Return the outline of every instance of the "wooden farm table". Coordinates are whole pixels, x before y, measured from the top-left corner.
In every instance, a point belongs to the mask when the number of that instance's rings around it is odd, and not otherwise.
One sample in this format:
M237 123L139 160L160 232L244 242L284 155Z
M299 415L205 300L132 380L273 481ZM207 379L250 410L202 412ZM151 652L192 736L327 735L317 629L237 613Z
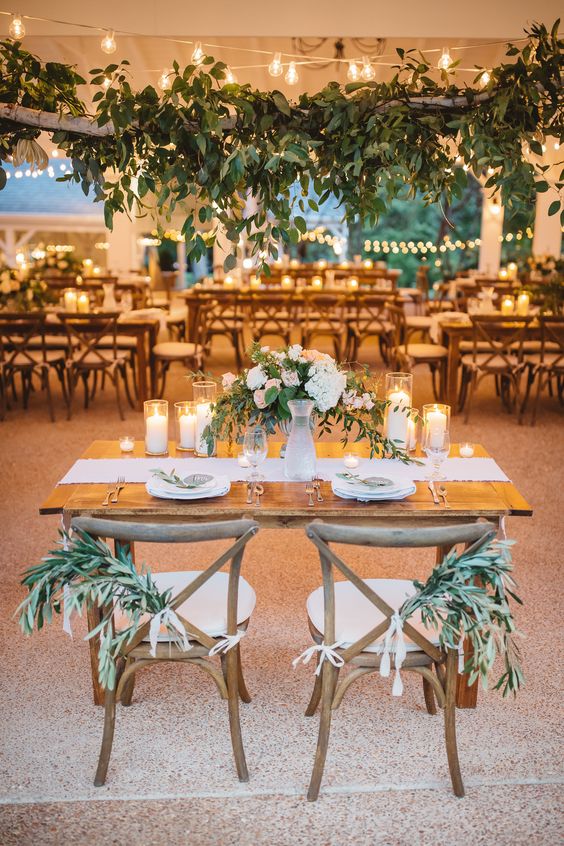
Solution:
M402 501L367 503L337 498L333 493L329 482L322 482L323 502L309 508L303 483L282 482L265 483L261 507L246 504L246 485L242 482L232 484L230 492L226 496L193 502L152 498L141 483L128 483L121 493L117 504L103 508L101 504L107 489L107 484L58 485L40 507L40 515L63 514L66 526L76 516L117 517L135 521L194 522L228 520L243 518L254 519L264 528L302 528L316 518L343 524L420 527L428 521L434 525L473 521L484 518L499 526L505 516L532 516L532 508L511 482L447 482L450 510L435 505L425 482L418 482L416 493ZM80 458L122 458L118 443L114 441L94 441ZM457 700L459 707L476 707L478 683L468 688L465 676L460 675ZM97 642L92 638L90 645L93 674L94 701L99 704L103 701L103 692L97 684ZM342 458L342 445L331 442L318 442L316 446L318 457ZM143 442L136 442L132 457L145 457ZM281 443L272 443L268 454L275 457L279 454ZM477 446L474 453L478 457L489 457L483 447ZM225 444L219 444L219 456L228 457L229 453ZM175 443L169 444L169 456L176 457ZM358 453L368 458L368 450L359 446ZM91 614L88 619L92 628L96 623L96 617ZM453 445L451 455L458 456L458 445ZM446 550L437 550L437 557L441 558Z

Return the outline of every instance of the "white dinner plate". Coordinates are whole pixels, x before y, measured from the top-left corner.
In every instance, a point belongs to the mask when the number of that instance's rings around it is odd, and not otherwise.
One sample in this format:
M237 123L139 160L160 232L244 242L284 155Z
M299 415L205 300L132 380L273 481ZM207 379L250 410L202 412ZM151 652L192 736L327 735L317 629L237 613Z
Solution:
M356 500L364 502L371 502L386 501L401 500L415 493L417 486L413 483L409 486L403 486L402 488L386 489L377 494L373 494L338 488L332 482L332 489L334 494L340 498Z
M154 477L147 481L146 486L146 490L150 495L161 498L172 499L193 500L225 495L230 489L230 482L226 476L217 476L200 487L193 489L186 489L178 488L164 480Z

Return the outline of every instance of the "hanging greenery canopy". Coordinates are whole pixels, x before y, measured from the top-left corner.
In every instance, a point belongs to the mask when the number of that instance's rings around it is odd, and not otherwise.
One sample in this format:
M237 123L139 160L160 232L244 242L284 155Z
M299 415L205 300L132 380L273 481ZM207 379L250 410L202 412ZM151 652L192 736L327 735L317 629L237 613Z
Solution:
M43 129L71 159L72 171L59 179L80 182L85 193L104 203L106 225L111 228L115 212L150 212L155 205L159 217L168 220L177 207L185 212L183 228L188 253L196 259L216 240L218 220L233 250L224 262L226 271L235 266L237 245L243 231L260 257L277 256L279 244L295 243L306 229L305 212L334 196L348 221L359 220L373 226L393 198L411 199L419 192L427 204L461 198L470 172L509 209L536 192L555 191L550 213L559 213L563 181L548 182L542 156L547 135L564 142L562 79L563 42L558 36L558 20L550 31L543 24L532 25L525 47L507 46L507 61L490 70L486 86L479 67L472 85L455 84L456 62L439 73L419 52L398 50L398 63L390 82L330 83L316 95L303 94L293 104L279 91L257 91L248 85L226 84L226 65L206 56L201 65L173 66L168 88L161 94L150 86L133 91L127 61L92 70L89 85L98 88L89 107L78 93L86 81L69 65L41 62L17 42L0 41L0 159L10 156L41 166L45 155L35 140ZM246 199L252 194L258 205L245 213ZM6 183L6 171L0 166L0 190Z

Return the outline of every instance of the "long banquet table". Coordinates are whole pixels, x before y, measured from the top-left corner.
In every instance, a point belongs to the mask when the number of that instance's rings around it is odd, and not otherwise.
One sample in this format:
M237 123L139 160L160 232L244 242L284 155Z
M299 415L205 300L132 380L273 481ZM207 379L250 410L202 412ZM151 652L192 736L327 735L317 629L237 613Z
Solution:
M148 494L143 483L127 483L117 503L104 508L102 503L108 484L60 484L54 488L40 508L40 515L62 515L66 526L76 516L114 517L137 521L195 522L248 518L256 520L263 528L302 528L315 519L359 525L395 525L419 527L428 520L434 525L485 519L502 528L506 516L532 516L532 508L510 481L504 482L448 481L449 509L435 505L425 482L416 482L416 493L403 500L365 503L337 498L333 493L330 482L322 482L321 488L324 501L309 508L303 482L267 482L260 506L246 504L246 486L244 482L233 482L228 495L194 502L157 499ZM124 459L117 441L94 441L80 458L87 459ZM467 676L460 674L456 701L459 707L475 708L477 700L477 681L471 688L467 684ZM90 645L94 699L96 704L103 703L103 691L97 683L97 642L91 638ZM343 451L340 443L318 442L316 446L318 458L342 458ZM144 443L137 440L130 458L145 458ZM169 442L169 457L186 457L186 453L176 451L175 442ZM220 443L217 454L221 457L233 457L227 445ZM271 443L268 456L278 457L281 443ZM477 444L475 448L475 457L489 457L485 449ZM358 444L354 446L360 457L368 457L368 449ZM92 629L97 622L96 614L89 613L89 624ZM451 456L459 456L458 445L452 445ZM438 549L436 557L441 559L446 550Z

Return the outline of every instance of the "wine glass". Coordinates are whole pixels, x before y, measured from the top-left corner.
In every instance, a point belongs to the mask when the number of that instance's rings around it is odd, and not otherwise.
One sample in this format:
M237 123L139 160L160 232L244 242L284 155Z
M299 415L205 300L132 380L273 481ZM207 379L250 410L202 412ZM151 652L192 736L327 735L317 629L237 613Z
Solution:
M253 482L261 481L263 478L257 471L258 466L262 464L267 457L268 449L268 438L266 430L261 426L255 426L248 429L245 433L243 443L243 451L252 468L250 473L249 480Z
M423 448L430 461L431 467L430 474L427 478L431 481L442 481L446 478L441 472L442 466L449 454L450 448L450 437L448 431L437 430L427 424L424 434Z

